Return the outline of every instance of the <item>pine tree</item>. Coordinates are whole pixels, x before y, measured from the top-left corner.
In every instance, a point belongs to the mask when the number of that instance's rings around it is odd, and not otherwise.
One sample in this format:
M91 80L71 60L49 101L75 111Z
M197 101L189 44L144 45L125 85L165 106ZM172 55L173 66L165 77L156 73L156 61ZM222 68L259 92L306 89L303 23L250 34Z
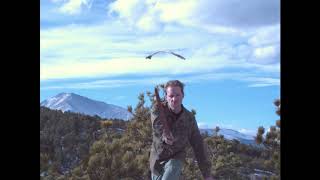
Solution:
M271 126L269 130L266 134L264 139L263 135L265 131L263 127L259 127L256 138L256 142L259 144L263 144L266 149L267 150L263 153L267 156L267 159L264 164L268 169L274 171L277 175L272 178L274 178L279 179L280 169L280 119L275 122L275 126ZM281 102L280 104L280 99L275 99L274 104L276 107L276 114L280 116L280 108Z
M215 128L215 135L218 136L218 134L220 130L220 129L217 125Z
M105 179L135 179L139 180L150 178L149 169L149 153L152 140L151 131L150 108L145 106L145 97L142 92L138 97L138 102L133 113L133 119L130 120L126 126L126 130L119 136L117 136L111 131L106 131L102 138L94 143L91 147L89 157L87 163L83 163L73 171L72 178L79 177L83 178L86 176L92 180ZM83 169L83 174L79 173L79 169ZM150 93L149 96L153 96Z

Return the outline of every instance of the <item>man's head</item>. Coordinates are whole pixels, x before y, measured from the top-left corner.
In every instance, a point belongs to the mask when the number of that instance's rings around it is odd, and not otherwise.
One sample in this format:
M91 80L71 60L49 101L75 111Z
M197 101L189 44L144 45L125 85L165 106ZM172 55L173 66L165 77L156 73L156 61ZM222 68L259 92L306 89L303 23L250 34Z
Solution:
M182 101L184 96L184 84L182 83L178 80L170 80L172 81L168 81L165 85L165 97L168 103L170 109L177 113L181 110Z

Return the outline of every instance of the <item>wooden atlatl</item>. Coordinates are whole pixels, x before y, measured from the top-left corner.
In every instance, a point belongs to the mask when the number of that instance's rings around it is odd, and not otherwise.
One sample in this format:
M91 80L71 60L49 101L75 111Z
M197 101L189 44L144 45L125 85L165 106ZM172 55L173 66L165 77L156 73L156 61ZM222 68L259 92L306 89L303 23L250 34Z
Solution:
M173 136L171 130L169 126L165 115L165 111L162 103L161 102L159 95L158 90L156 87L155 90L156 104L159 110L159 117L158 117L160 121L163 125L163 132L162 137L165 143L171 145L173 144L174 137Z

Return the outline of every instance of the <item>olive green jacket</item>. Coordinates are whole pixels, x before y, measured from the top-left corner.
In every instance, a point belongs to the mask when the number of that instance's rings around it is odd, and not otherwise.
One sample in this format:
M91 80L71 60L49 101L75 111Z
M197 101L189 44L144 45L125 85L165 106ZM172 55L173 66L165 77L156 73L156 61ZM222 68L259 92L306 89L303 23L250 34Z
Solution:
M182 111L177 115L168 110L167 103L163 102L164 107L167 121L170 127L175 140L173 145L169 145L162 141L162 134L163 126L158 118L159 114L158 108L155 106L152 107L151 113L152 129L153 141L150 153L150 169L152 173L158 175L161 167L160 162L168 160L172 158L179 159L183 161L185 160L186 154L185 150L189 142L193 150L194 153L203 177L208 177L210 174L211 164L208 158L207 152L204 146L203 140L200 134L195 117L192 113L182 106Z

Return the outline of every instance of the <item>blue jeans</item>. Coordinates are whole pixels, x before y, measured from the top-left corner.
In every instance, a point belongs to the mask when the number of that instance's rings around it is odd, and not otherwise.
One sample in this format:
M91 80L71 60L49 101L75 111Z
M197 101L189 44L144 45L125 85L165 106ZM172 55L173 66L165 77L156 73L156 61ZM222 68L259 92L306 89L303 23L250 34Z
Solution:
M151 174L152 178L152 180L179 180L181 173L183 164L181 160L175 159L170 159L169 161L165 163L163 170L163 172L158 176L154 174Z

